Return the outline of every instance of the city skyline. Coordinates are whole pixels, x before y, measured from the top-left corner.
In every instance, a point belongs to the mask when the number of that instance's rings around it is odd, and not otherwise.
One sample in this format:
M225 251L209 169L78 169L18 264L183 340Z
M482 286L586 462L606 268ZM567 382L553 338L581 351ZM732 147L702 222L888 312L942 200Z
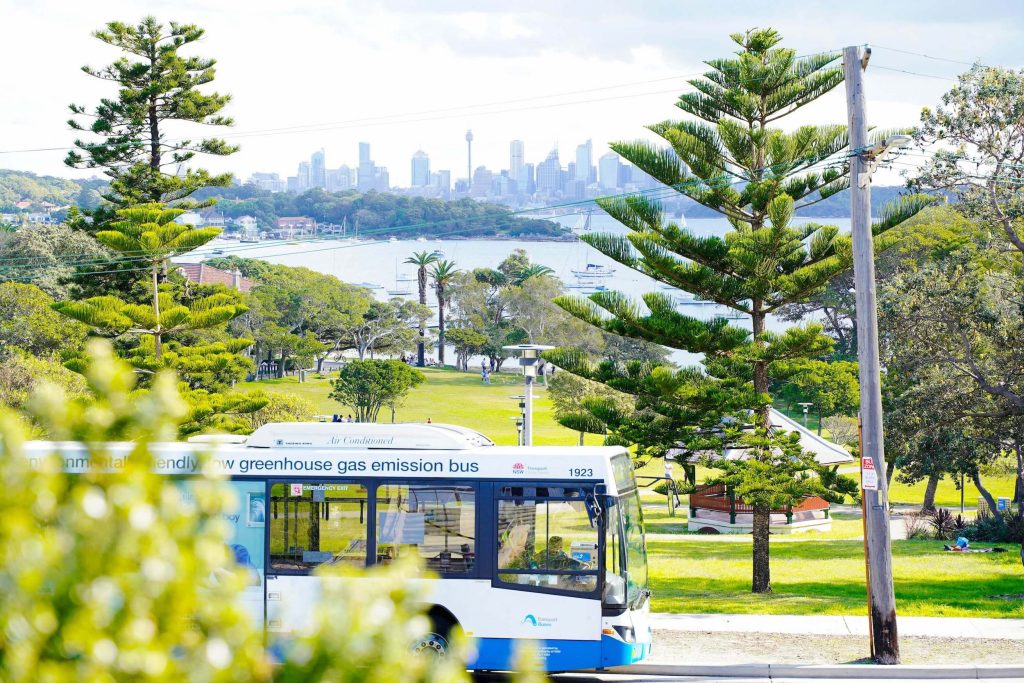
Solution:
M486 164L474 165L472 158L472 130L465 133L467 172L473 170L465 177L453 176L450 169L433 169L429 153L419 147L409 158L410 180L408 185L392 184L389 169L375 164L371 142L358 142L358 165L350 166L344 162L336 168L323 147L312 152L308 160L299 160L295 176L269 171L254 172L247 178L235 177L238 184L251 183L267 191L300 193L317 188L332 192L352 190L407 193L444 199L471 197L514 204L547 199L586 199L598 197L613 190L641 190L656 187L655 181L623 160L618 154L609 150L595 163L591 138L575 146L575 158L563 167L557 147L550 149L541 163L527 162L526 144L520 139L509 140L507 164L489 168Z
M79 70L80 65L103 66L116 54L89 34L111 18L132 21L149 12L164 21L196 21L208 32L190 53L218 60L216 80L208 87L233 96L225 112L237 121L236 127L217 132L242 149L228 158L198 158L192 165L245 178L257 171L293 175L297 162L323 146L328 166L349 163L360 139L374 143L376 164L389 170L393 185L411 184L410 154L420 147L429 154L432 169L450 169L454 178L465 175L465 131L474 131L473 156L489 168L506 168L510 138L524 141L528 159L539 164L557 142L563 161L575 160L575 146L590 137L595 161L607 152L609 141L654 137L644 126L680 116L674 97L688 89L687 80L705 70L702 60L732 53L729 33L758 25L778 27L787 45L805 53L870 42L928 54L937 43L949 47L939 56L965 64L940 61L878 48L867 75L868 116L879 127L914 126L923 106L933 106L973 60L1016 67L1022 59L1016 47L1024 35L1023 8L1015 3L993 2L985 13L964 15L951 0L861 4L860 9L808 7L797 13L781 13L762 3L740 2L732 16L722 17L711 7L626 6L601 0L586 8L524 0L513 8L493 9L452 1L426 10L404 0L383 0L370 8L296 0L286 17L278 17L274 3L256 0L240 12L233 2L207 6L161 0L113 0L101 6L0 0L0 13L20 30L11 32L1 49L10 60L33 51L33 36L43 35L63 49L38 52L30 80L17 68L0 73L0 89L18 96L0 115L0 167L85 179L95 172L70 170L61 161L75 136L66 125L68 102L91 106L111 91ZM792 117L791 124L845 122L843 94L837 90ZM345 69L344 87L326 86L333 69ZM900 25L911 18L921 29L909 36ZM171 135L194 135L195 128L181 127ZM671 37L682 34L694 37L682 42ZM359 12L358 32L350 18Z

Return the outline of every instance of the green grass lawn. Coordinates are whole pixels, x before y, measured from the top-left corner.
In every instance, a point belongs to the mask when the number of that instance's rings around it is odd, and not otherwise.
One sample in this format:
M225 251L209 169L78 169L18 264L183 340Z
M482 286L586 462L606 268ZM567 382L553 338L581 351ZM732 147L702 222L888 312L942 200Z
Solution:
M659 540L655 537L648 541L654 610L658 612L862 615L866 609L863 545L861 541L805 541L775 542L771 545L773 594L755 595L751 593L751 543L748 537L736 542L704 540L697 536L681 540ZM1024 576L1017 547L1009 546L1009 552L996 554L959 554L943 551L941 541L894 541L893 546L893 567L898 613L906 616L1009 617L1024 618L1024 601L1000 599L992 596L1024 593Z
M500 445L515 445L517 437L515 418L519 414L518 402L509 397L522 394L523 378L518 374L506 373L492 375L491 385L482 385L479 373L465 373L450 369L424 368L425 382L411 391L403 405L396 411L396 422L424 422L429 418L436 423L450 423L478 430ZM351 410L328 398L330 387L326 379L310 379L300 384L294 376L278 380L268 380L239 384L241 390L262 389L269 392L286 392L302 396L311 401L322 414L350 414ZM578 433L564 428L554 421L552 405L542 385L534 385L534 445L578 445ZM601 444L601 437L588 435L587 445ZM382 410L379 421L390 421L390 413Z

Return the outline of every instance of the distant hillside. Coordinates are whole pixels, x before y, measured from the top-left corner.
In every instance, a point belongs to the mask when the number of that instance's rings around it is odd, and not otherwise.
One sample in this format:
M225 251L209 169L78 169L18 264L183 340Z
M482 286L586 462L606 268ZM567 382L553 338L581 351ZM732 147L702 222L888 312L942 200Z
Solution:
M231 219L248 214L255 217L261 229L272 228L277 217L306 216L314 218L318 223L345 224L349 235L353 235L357 227L360 235L397 236L405 237L454 235L467 237L490 236L525 237L552 237L568 235L568 230L556 222L518 216L502 205L478 202L467 198L453 201L373 192L363 194L353 191L330 193L320 189L311 190L299 195L261 191L251 185L247 186L208 190L195 194L197 198L220 197L215 209Z
M39 176L32 173L0 169L0 211L13 212L17 210L16 204L26 200L34 205L31 209L38 209L38 205L44 202L63 206L72 204L87 208L92 208L98 205L101 200L99 191L106 183L101 180L91 180L79 181L51 176Z
M246 215L255 216L261 229L271 229L277 218L287 216L309 216L321 223L345 223L353 231L357 222L361 232L380 234L394 228L405 236L446 234L466 236L556 236L565 234L564 228L553 222L516 216L502 205L466 199L451 201L372 192L364 194L353 191L330 193L316 188L299 195L267 192L250 185L225 188L212 188L195 193L195 199L217 197L216 210L230 218ZM81 181L0 169L0 212L17 212L17 202L30 201L33 205L23 211L38 210L42 201L62 206L72 204L91 209L101 202L100 194L106 183L98 179ZM849 191L845 191L799 211L797 215L807 217L845 217L849 215ZM720 217L717 213L684 197L663 202L666 211L681 212L692 218ZM877 216L883 206L906 190L900 186L872 186L872 211Z

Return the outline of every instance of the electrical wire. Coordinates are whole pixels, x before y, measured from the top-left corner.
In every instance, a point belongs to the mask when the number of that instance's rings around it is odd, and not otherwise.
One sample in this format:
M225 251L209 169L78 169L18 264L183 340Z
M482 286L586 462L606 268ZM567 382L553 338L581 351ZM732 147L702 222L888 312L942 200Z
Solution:
M934 56L923 53L897 48L875 44L871 44L871 47L895 52L903 54L916 56L932 60L940 61L957 64L971 66L980 66L985 67L986 65L979 62L971 62L948 58Z
M956 82L958 79L954 77L943 76L939 75L922 73L899 68L876 64L872 64L871 67L884 70L921 77L947 81L951 81Z
M579 100L508 109L503 109L481 112L466 112L462 110L483 108L573 95L647 84L669 80L702 77L706 72L696 73L585 89L505 100L490 103L472 104L415 112L377 115L363 118L317 124L299 124L291 126L233 133L228 132L220 137L227 139L240 139L298 133L321 132L364 126L379 126L425 122L447 119L470 114L477 116L519 112L648 96L657 94L696 92L695 87L681 92L678 88ZM0 150L0 154L14 154L74 150L76 146L42 147L11 150ZM793 59L801 59L820 54L833 54L838 57L839 50L826 50L821 53L798 55ZM119 146L128 147L141 146L143 141L133 141ZM168 139L163 144L181 143L184 139ZM432 114L445 114L424 118L407 118ZM106 145L101 141L93 144L97 146ZM750 80L764 80L775 76L767 76L763 79Z

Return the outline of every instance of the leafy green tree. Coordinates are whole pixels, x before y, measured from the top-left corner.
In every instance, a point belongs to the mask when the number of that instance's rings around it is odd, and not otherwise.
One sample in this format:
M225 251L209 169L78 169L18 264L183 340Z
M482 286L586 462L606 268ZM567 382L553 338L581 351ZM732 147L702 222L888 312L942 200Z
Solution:
M70 323L52 308L53 300L47 293L34 285L8 282L0 284L0 360L15 348L36 356L48 356L78 349L84 340L87 327L76 323Z
M562 372L555 375L549 382L547 394L553 405L555 418L561 425L579 432L579 445L584 445L585 433L606 434L609 427L591 411L586 408L588 402L591 407L597 406L595 399L601 402L602 407L608 406L604 399L610 399L621 414L628 414L632 409L629 395L614 391L603 384L585 379L569 372Z
M568 314L552 302L565 291L559 280L546 273L540 273L520 281L514 280L505 287L502 296L509 316L513 325L524 333L529 343L552 345L572 345L595 354L599 354L604 345L603 335L591 326Z
M76 271L75 263L85 263L108 264L114 258L114 254L86 233L62 224L22 228L12 232L0 232L0 280L30 282L58 301L77 294L78 287L71 284ZM95 266L94 271L107 269Z
M448 289L453 283L458 272L454 261L442 260L432 264L429 273L433 282L434 288L438 304L438 363L442 368L445 363L445 347L446 343L445 334L445 319L446 309L450 299Z
M248 432L254 431L265 424L280 422L295 422L314 421L317 414L316 406L310 401L303 397L290 393L269 393L253 392L267 401L262 408L252 412L245 413L239 417L247 421L246 427Z
M788 379L778 393L791 404L810 401L818 419L818 436L822 433L822 418L839 414L846 415L856 413L859 408L859 385L857 363L850 361L831 361L812 360L799 362L788 372Z
M484 349L488 341L487 335L469 327L453 327L446 331L447 342L453 345L456 355L456 367L463 371L469 371L468 361L471 355L479 353Z
M785 368L797 360L818 358L831 352L832 342L815 323L778 333L766 331L766 318L788 304L803 300L852 266L852 243L835 225L792 224L794 213L847 188L849 139L844 125L804 125L785 131L776 124L843 82L837 52L798 57L795 50L781 47L781 35L770 27L730 36L739 48L735 57L711 60L705 77L691 81L694 91L680 96L676 104L692 118L658 123L648 128L670 145L668 149L643 141L614 143L611 148L661 183L728 218L733 229L724 236L698 236L665 219L660 201L636 195L598 200L603 208L631 231L626 235L585 235L581 238L609 257L659 281L748 316L752 334L722 318L704 320L680 314L666 294L645 294L642 307L616 292L599 292L587 298L561 297L555 301L572 314L608 332L640 338L669 347L706 355L704 368L711 377L731 383L734 398L718 405L741 404L754 413L754 430L768 430L771 370ZM754 592L771 591L767 542L771 510L766 497L754 499ZM891 230L922 209L931 199L914 195L886 209L872 227L879 251L885 251L899 236ZM754 477L775 457L773 448L751 448L752 458L736 465L722 463L728 473L747 466ZM886 135L873 130L871 141ZM688 437L685 431L676 434L680 442ZM661 397L662 406L676 403ZM680 386L683 396L693 391Z
M279 375L283 376L288 358L296 353L316 359L318 372L329 355L351 347L353 330L361 324L374 298L364 289L344 283L334 276L315 272L307 268L269 264L253 259L229 258L209 260L212 266L232 271L237 270L258 281L259 285L246 295L247 310L230 325L237 334L250 337L255 341L255 358L273 360L276 353L286 356L277 358Z
M3 380L0 384L0 405L19 410L24 409L29 398L44 385L59 387L69 397L76 398L85 394L86 385L81 375L67 368L57 359L45 356L36 356L18 349L3 356Z
M1003 241L1024 260L1024 234L1020 225L1024 217L1024 199L1020 191L1024 176L1024 71L976 65L971 70L960 75L957 84L942 97L942 104L934 109L924 108L917 137L924 144L942 143L912 181L918 187L954 192L958 200L957 209L968 216L993 226L1002 233Z
M382 407L397 404L410 390L423 382L424 378L422 373L397 360L385 360L372 359L347 362L339 372L339 378L333 381L330 398L354 409L358 422L375 422Z
M440 259L435 253L424 251L416 252L403 263L417 266L417 279L419 302L422 306L427 306L428 267ZM417 367L425 367L425 352L426 320L422 320L419 327L419 340L417 344Z
M386 302L375 301L371 303L359 322L355 323L350 329L348 347L356 350L360 360L364 360L366 356L378 349L385 350L392 347L401 347L412 342L412 333L430 314L429 308L404 299L396 298Z
M964 472L983 491L979 472L1002 450L1019 454L1024 443L1014 426L1024 415L1024 318L1024 288L1019 277L1006 270L989 268L990 258L979 258L965 251L895 278L879 291L881 329L887 340L887 433L893 433L901 468L929 457L929 462L916 466L907 476L929 476ZM941 428L957 430L975 445L961 443L937 450L935 441L923 442ZM1018 473L1016 491L1024 491L1024 469ZM947 452L949 457L932 457Z
M64 163L74 168L102 168L111 181L110 190L103 197L119 208L144 203L180 202L202 187L230 185L231 174L211 175L207 170L187 168L180 172L197 154L227 156L239 149L214 136L199 140L179 139L168 128L180 122L213 126L230 126L234 121L218 113L230 102L230 96L217 93L205 93L200 89L214 80L216 60L179 54L182 49L202 39L205 31L196 25L171 22L167 28L150 15L135 25L114 21L93 34L97 39L119 50L123 56L103 68L82 67L86 74L117 86L117 99L104 98L91 114L85 106L73 104L69 107L74 117L67 122L74 130L90 134L94 139L75 139L75 150L68 153ZM91 119L89 123L80 122L80 118Z

